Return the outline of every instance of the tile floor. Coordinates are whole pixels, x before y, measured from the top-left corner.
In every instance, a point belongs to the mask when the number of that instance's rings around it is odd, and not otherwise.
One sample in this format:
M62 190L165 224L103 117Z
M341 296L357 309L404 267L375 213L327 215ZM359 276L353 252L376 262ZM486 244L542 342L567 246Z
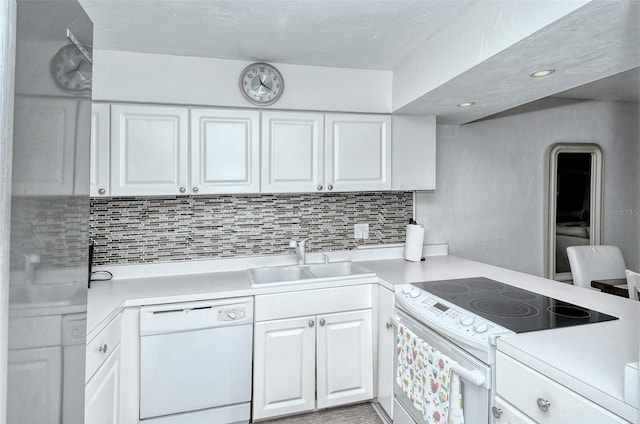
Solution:
M260 424L383 424L383 422L376 412L373 406L369 403L352 405L341 407L289 417L261 422Z

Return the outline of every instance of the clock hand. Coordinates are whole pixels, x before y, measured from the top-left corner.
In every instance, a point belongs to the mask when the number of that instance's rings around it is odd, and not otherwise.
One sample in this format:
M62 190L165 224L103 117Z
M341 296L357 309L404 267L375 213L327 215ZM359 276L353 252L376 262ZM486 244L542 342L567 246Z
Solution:
M260 78L260 81L261 85L265 87L271 91L274 92L275 90L271 87L263 82L262 78ZM265 78L266 80L266 75Z

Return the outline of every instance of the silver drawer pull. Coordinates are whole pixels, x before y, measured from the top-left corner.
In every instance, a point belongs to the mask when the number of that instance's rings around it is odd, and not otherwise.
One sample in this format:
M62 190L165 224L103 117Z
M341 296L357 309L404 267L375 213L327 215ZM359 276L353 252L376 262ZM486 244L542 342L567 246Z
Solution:
M100 346L99 345L98 351L102 353L107 353L108 347L108 345L106 343Z
M317 188L318 191L320 191L324 188L323 187L322 185L318 185Z
M387 322L386 324L386 328L388 329L392 329L393 328L393 324L391 322Z
M540 410L544 412L547 412L549 409L551 405L552 404L548 401L542 398L538 398L537 401L537 405Z
M319 319L321 320L319 321L321 326L324 326L326 323L327 322L323 319Z
M308 325L310 326L308 327L313 327L315 324L314 320L309 320Z
M100 188L98 191L98 192L100 195L104 195L106 192L107 191L103 188Z
M492 406L491 411L492 411L492 415L496 418L500 418L503 412L503 410L502 409L495 406Z

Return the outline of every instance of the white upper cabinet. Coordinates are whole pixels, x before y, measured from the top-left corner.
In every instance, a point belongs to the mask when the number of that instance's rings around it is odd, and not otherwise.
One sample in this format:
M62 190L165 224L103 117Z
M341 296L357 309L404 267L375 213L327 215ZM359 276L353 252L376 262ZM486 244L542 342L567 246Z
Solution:
M111 110L111 196L140 195L172 195L183 194L187 191L189 174L188 167L188 109L172 107L127 105L112 105Z
M328 191L362 191L385 190L391 189L391 119L388 115L325 114L326 156L326 183Z
M110 104L93 103L92 107L91 130L91 153L90 180L90 196L108 196L110 193L109 186L110 148Z
M76 99L31 97L17 97L15 101L16 117L14 124L13 163L13 195L70 195L74 193L74 165L76 134L76 118L78 106ZM23 121L28 115L29 123Z
M262 192L270 193L281 192L301 192L324 191L324 140L323 127L324 115L320 113L274 112L262 112Z
M204 109L191 109L191 194L242 193L258 193L260 189L260 115L258 111L244 110Z
M393 150L392 165L392 190L434 190L436 186L436 118L433 114L428 116L408 115L394 115L392 120L393 124L393 131L392 146Z

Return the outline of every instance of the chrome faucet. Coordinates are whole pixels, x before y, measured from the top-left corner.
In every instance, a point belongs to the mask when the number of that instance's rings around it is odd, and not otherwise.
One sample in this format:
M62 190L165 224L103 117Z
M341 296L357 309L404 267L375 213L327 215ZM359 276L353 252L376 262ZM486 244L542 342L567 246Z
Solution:
M306 248L305 243L311 238L309 238L299 241L291 240L289 243L289 247L294 249L296 254L297 260L299 265L304 265L306 262Z

